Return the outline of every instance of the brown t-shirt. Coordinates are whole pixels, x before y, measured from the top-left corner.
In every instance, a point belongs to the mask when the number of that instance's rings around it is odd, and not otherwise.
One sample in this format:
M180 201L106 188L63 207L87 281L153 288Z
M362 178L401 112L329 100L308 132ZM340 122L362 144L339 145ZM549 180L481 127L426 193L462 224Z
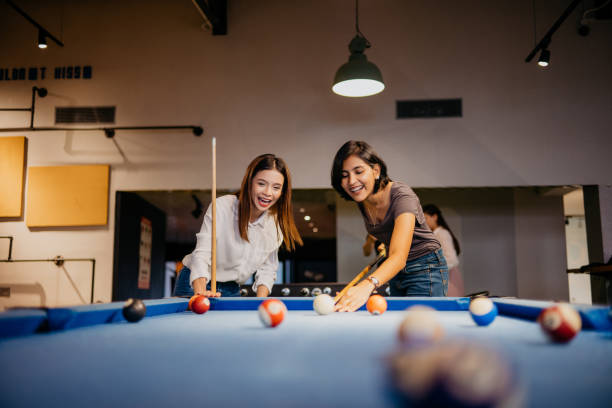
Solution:
M410 213L414 214L416 218L414 232L410 249L407 261L410 261L439 249L441 245L432 232L426 223L420 202L417 196L409 186L400 182L393 182L391 186L390 199L390 204L383 221L375 225L371 224L365 212L362 203L358 204L360 210L362 214L367 232L382 242L389 248L396 218L401 214L406 213Z

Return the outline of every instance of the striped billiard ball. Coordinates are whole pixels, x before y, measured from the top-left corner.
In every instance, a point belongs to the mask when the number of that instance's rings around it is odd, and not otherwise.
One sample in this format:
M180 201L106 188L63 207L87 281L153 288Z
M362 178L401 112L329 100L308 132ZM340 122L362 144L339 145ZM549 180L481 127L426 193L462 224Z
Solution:
M496 317L498 313L497 308L493 302L489 298L485 297L477 297L472 299L469 306L469 311L472 318L477 325L482 326L487 326L493 322Z

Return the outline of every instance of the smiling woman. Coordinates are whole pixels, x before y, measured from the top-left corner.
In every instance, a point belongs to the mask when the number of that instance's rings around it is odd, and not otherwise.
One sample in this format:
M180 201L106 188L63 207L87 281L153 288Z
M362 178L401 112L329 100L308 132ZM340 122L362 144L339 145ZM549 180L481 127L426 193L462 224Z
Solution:
M212 292L210 287L211 273L211 233L212 215L210 206L204 218L200 232L196 234L197 242L195 250L183 259L184 267L179 273L174 293L177 296L190 296L194 294L202 294L206 296L240 296L240 284L245 283L255 271L253 290L258 296L268 296L276 279L276 272L279 267L278 250L283 242L286 249L292 250L302 242L294 221L291 200L291 179L289 170L283 160L271 154L257 156L249 165L245 173L239 193L235 195L226 195L216 200L217 214L217 276L219 292Z
M336 307L338 311L355 311L366 303L371 293L383 284L388 282L392 296L446 296L448 284L448 272L445 259L440 248L440 244L427 225L418 197L410 187L400 182L394 182L388 176L386 163L366 142L356 141L348 141L339 149L334 159L331 176L333 188L346 200L357 202L368 234L386 245L389 249L387 258L370 277L351 288L339 300Z

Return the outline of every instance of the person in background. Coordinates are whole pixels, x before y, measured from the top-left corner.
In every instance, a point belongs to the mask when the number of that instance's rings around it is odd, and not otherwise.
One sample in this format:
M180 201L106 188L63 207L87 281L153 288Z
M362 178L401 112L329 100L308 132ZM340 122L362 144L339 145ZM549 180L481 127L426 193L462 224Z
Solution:
M443 253L446 259L449 271L448 296L459 297L464 296L464 285L462 276L459 267L459 261L458 256L460 253L460 246L458 241L443 216L439 208L436 205L430 204L423 206L423 210L427 224L439 241L442 247Z

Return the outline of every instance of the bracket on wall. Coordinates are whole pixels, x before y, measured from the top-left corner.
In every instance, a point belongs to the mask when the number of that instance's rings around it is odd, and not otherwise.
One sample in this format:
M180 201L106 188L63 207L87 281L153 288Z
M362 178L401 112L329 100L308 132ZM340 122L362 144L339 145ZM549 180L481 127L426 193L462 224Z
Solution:
M18 132L41 131L103 131L108 138L114 138L116 130L173 130L190 129L195 136L200 136L204 133L202 126L190 125L152 126L144 126L96 127L81 128L63 127L34 127L34 121L36 97L37 95L42 98L46 97L48 93L46 88L39 88L35 86L32 89L32 102L30 108L0 108L0 111L27 111L31 112L29 127L15 128L0 128L0 132Z

